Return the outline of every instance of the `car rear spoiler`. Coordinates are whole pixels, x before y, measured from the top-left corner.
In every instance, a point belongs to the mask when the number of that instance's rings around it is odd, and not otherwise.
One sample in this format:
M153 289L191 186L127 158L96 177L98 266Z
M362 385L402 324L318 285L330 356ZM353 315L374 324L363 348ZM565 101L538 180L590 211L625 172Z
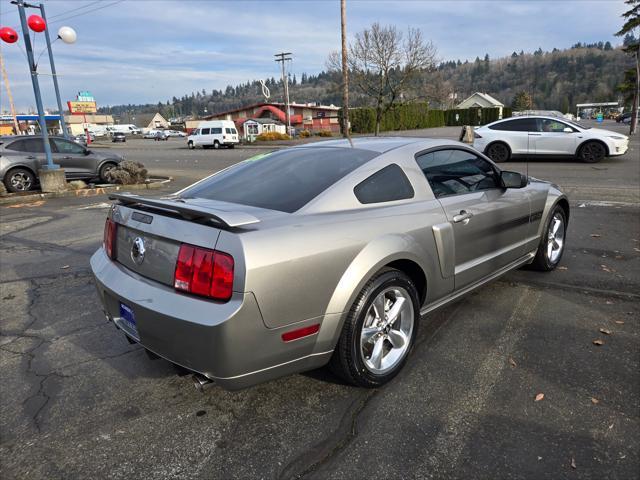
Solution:
M183 203L179 200L150 199L131 194L113 194L108 197L111 200L116 200L125 206L132 206L136 205L152 207L176 213L185 219L191 221L205 219L210 219L227 227L239 227L260 222L259 219L245 212L231 211L194 205Z

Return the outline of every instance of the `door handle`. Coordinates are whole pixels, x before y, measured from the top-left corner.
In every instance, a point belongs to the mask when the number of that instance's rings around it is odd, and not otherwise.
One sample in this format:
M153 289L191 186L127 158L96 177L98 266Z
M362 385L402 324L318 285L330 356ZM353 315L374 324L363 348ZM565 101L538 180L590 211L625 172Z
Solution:
M36 159L36 157L34 156L27 156L26 158L31 160L32 159Z
M461 210L459 214L455 215L453 218L453 222L456 223L463 223L463 225L469 224L469 220L473 217L473 214L464 210Z
M72 158L69 156L65 156L64 155L63 159L67 160Z
M529 136L540 136L543 134L539 133L528 133Z

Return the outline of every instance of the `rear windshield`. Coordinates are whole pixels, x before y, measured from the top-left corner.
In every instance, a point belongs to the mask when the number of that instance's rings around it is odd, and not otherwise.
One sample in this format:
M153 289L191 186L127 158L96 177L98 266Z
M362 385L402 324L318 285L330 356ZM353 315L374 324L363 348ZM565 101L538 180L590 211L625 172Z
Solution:
M343 177L379 154L368 150L344 148L321 147L323 148L303 148L283 150L264 155L259 155L231 167L189 188L182 193L183 198L202 198L222 201L281 211L291 213L299 209Z

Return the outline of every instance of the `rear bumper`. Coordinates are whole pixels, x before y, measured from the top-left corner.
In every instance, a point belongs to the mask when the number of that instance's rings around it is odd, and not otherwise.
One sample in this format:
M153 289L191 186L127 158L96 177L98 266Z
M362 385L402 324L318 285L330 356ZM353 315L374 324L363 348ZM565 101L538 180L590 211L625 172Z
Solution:
M293 342L285 343L281 339L282 329L269 329L265 327L254 295L249 292L235 292L229 302L220 303L178 293L171 288L140 276L109 259L101 248L91 258L91 267L95 277L98 293L106 315L128 336L159 356L195 372L201 373L225 388L233 390L246 387L285 375L319 367L328 361L332 352L314 352L316 336L307 337ZM131 330L120 316L120 303L124 304L134 312L138 335ZM295 325L302 327L308 324L318 323L318 319L310 319Z

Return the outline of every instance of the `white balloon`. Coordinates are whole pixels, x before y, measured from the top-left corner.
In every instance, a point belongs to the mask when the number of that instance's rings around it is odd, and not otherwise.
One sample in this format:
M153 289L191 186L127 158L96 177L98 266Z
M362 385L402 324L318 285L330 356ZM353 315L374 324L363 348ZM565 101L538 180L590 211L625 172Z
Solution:
M77 36L76 32L73 28L66 26L62 26L58 31L58 37L64 42L68 44L72 44L76 42Z

